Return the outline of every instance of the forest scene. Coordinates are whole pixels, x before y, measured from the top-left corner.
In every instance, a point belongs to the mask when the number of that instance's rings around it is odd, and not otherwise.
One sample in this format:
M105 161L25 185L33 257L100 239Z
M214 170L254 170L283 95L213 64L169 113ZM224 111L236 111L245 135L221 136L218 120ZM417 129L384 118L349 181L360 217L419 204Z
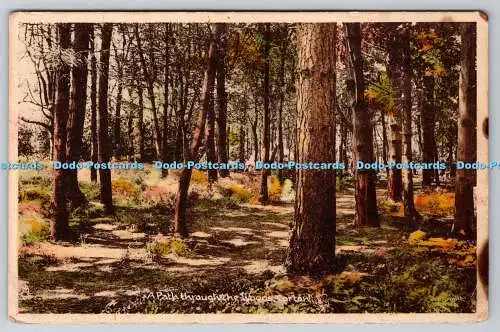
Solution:
M460 162L476 162L476 23L207 23L22 23L14 33L22 48L16 56L17 134L18 162L35 166L18 171L18 304L20 313L249 313L474 313L477 299L476 170L460 167Z

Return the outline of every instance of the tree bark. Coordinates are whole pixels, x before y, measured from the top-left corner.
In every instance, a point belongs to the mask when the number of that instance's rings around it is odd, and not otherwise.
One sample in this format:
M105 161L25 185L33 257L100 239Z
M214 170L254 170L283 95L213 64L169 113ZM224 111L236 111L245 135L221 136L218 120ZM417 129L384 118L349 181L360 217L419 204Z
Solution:
M287 41L288 29L285 23L282 28L282 39L280 49L280 56L279 79L279 97L278 120L278 152L279 150L278 161L279 163L283 163L284 159L283 126L283 112L285 97L286 90L285 83L285 62ZM280 168L278 171L278 178L281 184L283 184L284 178L283 169Z
M207 162L216 163L217 161L217 155L215 149L215 112L213 107L209 107L207 114L206 133L205 137L206 151ZM217 181L218 174L217 169L211 167L208 171L208 180L210 184ZM219 149L220 151L220 144Z
M336 24L327 24L315 23L299 25L297 32L298 64L297 100L298 115L297 122L298 154L296 158L298 162L333 162L335 158L335 93L335 70ZM312 274L321 273L334 267L336 219L335 188L336 179L334 170L313 171L307 170L296 171L297 184L294 221L290 243L285 264L288 272L294 274Z
M167 163L168 159L168 141L167 143L168 135L169 106L169 90L170 68L170 40L171 28L170 23L165 23L165 56L164 79L164 102L163 113L162 148L162 161ZM162 169L162 177L166 177L168 174L168 169Z
M97 122L97 60L95 54L95 47L94 26L91 29L91 35L92 39L90 43L91 49L91 91L90 95L91 105L91 146L92 150L91 155L91 160L95 165L98 161L98 145ZM91 182L97 182L97 171L93 166L91 169Z
M144 102L142 82L137 79L137 90L139 107L138 114L138 133L139 157L140 161L145 161L146 156L145 155L145 139L144 116Z
M421 122L423 138L423 162L430 163L435 163L435 149L436 145L435 140L435 111L434 90L435 80L433 76L423 76L424 100L424 104L422 109ZM422 170L422 186L427 187L432 185L434 174L435 176L435 171L431 169Z
M398 38L402 44L402 49L400 53L402 57L401 61L402 67L402 76L400 81L401 87L396 88L396 107L401 109L403 125L403 143L404 151L403 158L403 163L411 164L413 160L412 149L412 108L411 83L412 75L409 27L406 26L401 30ZM403 195L404 215L408 225L415 225L418 221L419 215L415 208L414 201L413 174L413 170L409 169L403 169Z
M363 61L361 49L361 31L359 23L347 23L345 25L352 71L351 75L352 81L348 82L347 86L351 93L354 101L353 110L353 154L354 162L372 163L374 161L373 154L373 147L371 117L364 96L365 87L363 73ZM361 227L366 226L377 227L380 225L377 212L376 187L376 175L374 169L359 169L355 168L355 177L356 225Z
M161 158L161 143L162 141L160 128L156 106L154 91L154 80L153 75L149 72L144 53L142 46L141 38L139 34L139 25L135 23L134 29L137 45L137 49L143 73L144 78L146 82L146 88L151 104L152 113L153 117L154 131L154 140L155 146L156 158ZM153 64L155 59L150 59Z
M126 63L127 59L127 55L128 51L126 51L127 42L125 30L124 30L123 26L119 26L122 33L122 52L120 57L115 46L115 55L117 66L117 92L115 112L114 127L114 145L113 149L115 158L120 161L123 153L123 145L121 137L121 108L122 104L123 84L124 67Z
M100 61L99 84L98 110L99 114L99 126L98 130L99 142L99 163L107 163L110 161L111 151L111 144L108 133L109 124L108 105L108 87L109 69L110 47L113 25L108 23L102 25L101 32L102 36L101 45ZM109 214L113 214L114 210L112 199L111 172L109 169L103 169L102 166L99 170L100 184L100 199L105 208L105 212Z
M201 145L206 122L207 115L214 106L214 91L216 66L215 51L215 42L213 34L214 26L210 27L210 43L207 62L202 89L202 95L201 106L199 110L191 143L189 148L186 152L186 159L194 161L199 160L199 149ZM174 224L174 233L185 238L188 234L186 219L186 205L190 181L192 173L192 169L184 168L181 173L178 190L176 197L176 204Z
M69 162L73 161L78 162L81 157L82 140L84 125L87 94L88 59L90 35L89 36L90 24L76 23L75 25L74 44L73 48L78 57L72 69L72 79L68 115L66 157ZM73 207L77 207L87 203L87 199L79 187L78 180L77 170L67 170L67 188L69 198Z
M380 117L382 128L382 159L384 164L387 165L388 159L388 145L387 128L384 109L380 109ZM389 177L389 171L387 168L386 173L387 177Z
M476 47L476 39L475 35L476 27L475 23L461 23L461 48L462 52L459 87L459 108L458 131L457 161L474 162L476 158L476 120L476 71L475 67ZM452 228L452 233L462 236L472 238L472 228L474 220L474 206L473 189L475 185L475 170L457 169L456 174L455 203L455 219Z
M216 135L217 149L217 158L219 163L228 163L226 126L227 128L227 93L225 88L226 70L226 60L228 28L226 23L218 23L216 26L216 44L217 50L216 65L217 81L216 85L217 97L216 111L215 113L217 117L217 131ZM225 169L220 169L219 173L221 177L225 177L229 176L229 170Z
M270 25L268 22L265 26L264 35L264 48L263 52L264 56L263 77L264 75L263 88L264 107L263 122L262 145L262 152L261 157L263 162L265 163L269 162L270 139L270 117L269 100L270 60ZM269 199L268 194L267 177L268 179L269 172L265 170L261 170L261 184L259 201L263 204L267 204Z
M243 164L244 164L246 160L245 156L246 154L245 149L246 135L245 128L244 124L240 124L239 139L239 162Z
M397 164L402 163L402 109L395 106L390 112L389 116L390 124L390 147L389 151L390 162ZM401 83L397 82L402 76L402 70L400 53L402 48L401 42L397 33L392 30L389 39L388 47L389 51L389 61L387 71L393 87L393 95L397 94L396 90ZM396 202L402 201L402 189L403 185L402 180L402 174L401 169L393 168L389 170L388 189L388 198ZM397 29L397 24L390 24L393 29Z
M54 159L61 162L66 162L67 131L70 82L70 66L64 60L60 54L59 62L56 74L56 97L54 113ZM67 172L61 168L53 170L53 193L52 202L54 209L54 214L50 222L50 235L51 239L56 241L69 239L69 229L67 199ZM71 40L70 31L70 24L57 24L58 42L61 52L65 52L69 49Z

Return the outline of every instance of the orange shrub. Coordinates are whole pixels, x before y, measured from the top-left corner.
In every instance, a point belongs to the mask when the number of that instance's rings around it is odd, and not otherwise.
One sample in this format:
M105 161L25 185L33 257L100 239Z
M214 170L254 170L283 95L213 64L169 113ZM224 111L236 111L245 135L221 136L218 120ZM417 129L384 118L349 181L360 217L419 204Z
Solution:
M419 212L430 215L435 216L442 216L453 215L455 211L454 203L455 197L454 193L446 192L432 192L428 193L424 193L415 195L414 202L415 202L415 206Z

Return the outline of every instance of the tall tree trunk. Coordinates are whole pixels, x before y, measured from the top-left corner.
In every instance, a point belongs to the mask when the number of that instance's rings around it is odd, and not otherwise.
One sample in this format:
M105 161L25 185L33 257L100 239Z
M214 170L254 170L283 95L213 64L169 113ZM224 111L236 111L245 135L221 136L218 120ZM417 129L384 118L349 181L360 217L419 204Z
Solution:
M474 162L477 153L476 148L476 90L476 71L475 67L476 47L476 23L461 23L461 48L462 52L459 87L459 108L458 133L457 160L470 163ZM457 169L456 174L455 203L455 219L452 228L452 233L467 237L472 237L472 227L474 220L474 206L473 189L475 185L475 170Z
M421 122L423 137L423 162L427 163L431 163L435 162L435 109L434 92L435 80L433 76L423 76L424 104L422 109ZM422 170L422 187L431 186L435 172L433 169Z
M393 107L389 114L390 124L390 147L389 151L390 162L397 164L396 165L402 162L402 108ZM389 51L389 61L387 71L393 87L393 94L399 85L402 84L396 81L402 78L402 70L400 54L402 47L398 34L394 33L393 29L397 29L397 24L389 24L389 26L393 28L389 37L389 43L388 47ZM388 198L394 201L402 201L402 170L394 167L389 171L388 188Z
M116 160L120 160L122 153L121 130L121 112L123 84L123 67L118 70L117 84L117 88L116 105L115 109L114 130L114 153Z
M297 32L298 66L297 103L298 110L297 127L298 149L297 162L308 162L313 160L319 162L333 162L335 158L335 115L333 111L335 103L335 70L336 24L300 24ZM297 184L294 221L290 243L285 264L289 273L297 274L302 273L312 274L319 273L334 267L336 219L336 207L335 203L336 191L336 182L335 171L326 170L322 171L299 170L296 172Z
M95 53L95 47L94 26L91 29L91 34L92 38L90 42L91 50L91 91L90 95L91 105L91 149L92 147L91 160L95 165L98 161L98 145L97 122L97 61ZM97 182L97 171L93 166L91 169L91 182Z
M169 90L170 68L170 41L171 27L170 23L165 23L165 56L164 79L164 102L163 113L162 148L162 161L167 163L168 159L168 136L169 104ZM162 177L166 177L168 174L168 169L162 169Z
M252 134L253 134L254 162L255 162L259 160L259 148L258 129L258 104L257 100L255 100L254 105L254 118L252 124L251 122Z
M288 34L288 30L286 24L284 24L282 30L282 39L280 49L280 56L279 79L279 97L278 120L278 152L279 150L278 161L279 163L283 163L284 159L283 128L283 112L285 96L285 70L286 44L286 39ZM283 170L280 168L278 171L278 178L281 184L283 183L284 179Z
M134 29L137 45L137 49L143 73L144 78L146 82L146 88L150 100L153 118L154 130L154 140L155 146L156 158L161 158L161 143L162 141L160 127L157 112L154 90L154 79L153 74L149 72L144 53L142 46L141 38L139 34L139 28L138 24L134 24ZM152 57L151 61L154 65L154 60Z
M245 149L245 145L246 137L245 128L244 124L240 124L239 144L239 162L243 164L244 164L246 160L245 156L246 154Z
M135 138L134 129L134 112L131 108L129 111L127 125L127 130L128 142L127 151L128 159L131 160L135 160L135 151L134 136ZM129 92L129 93L131 97L132 90L131 88Z
M138 133L139 133L138 137L139 143L138 141L139 149L139 157L140 161L145 161L145 139L144 116L144 101L142 84L143 83L138 80L137 81L137 90L139 106L138 115Z
M206 152L207 162L216 163L217 161L217 155L215 149L215 115L214 108L210 107L207 112L206 134L205 136ZM208 179L209 183L217 182L217 173L218 175L217 169L211 167L208 171ZM220 151L220 144L219 149Z
M98 136L99 134L99 163L107 163L110 161L111 151L111 144L108 133L109 123L108 116L108 87L109 69L110 47L113 25L108 23L102 25L101 31L102 37L100 55L99 89L98 103L99 121ZM114 210L112 199L111 171L108 169L99 168L100 186L100 199L105 208L105 212L109 214L113 214Z
M214 92L216 63L215 54L215 42L213 34L214 27L211 25L210 38L210 43L207 62L202 89L202 95L201 106L199 110L191 143L189 148L186 152L186 159L195 161L199 159L199 151L202 141L207 115L214 106ZM186 205L190 181L192 173L192 169L184 168L181 173L178 190L176 197L176 204L174 224L174 233L184 237L188 235L186 220Z
M397 81L402 84L395 89L396 98L395 103L397 108L401 110L403 125L403 143L404 151L403 158L403 163L411 164L413 160L412 149L412 113L411 78L412 72L409 28L406 24L399 32L399 39L402 45L401 55L402 75L401 79ZM414 201L413 176L413 170L409 169L403 169L403 193L404 215L409 225L416 224L419 218L419 215L415 208Z
M88 59L90 35L89 36L90 24L75 23L74 50L79 57L73 66L72 71L72 79L70 95L68 118L66 155L67 161L71 162L73 161L78 162L81 157L81 150L85 116L87 93ZM87 203L87 199L80 189L78 184L77 169L73 170L67 170L67 185L68 195L73 207L78 207Z
M269 86L270 74L269 76L270 66L270 25L268 22L265 26L264 35L264 61L263 74L264 78L263 87L264 109L263 120L262 147L262 160L265 164L269 161L270 139L270 123L269 94L270 91ZM268 192L267 180L269 172L265 170L261 170L261 184L259 201L263 204L267 204L269 199Z
M66 162L67 127L68 119L68 111L70 95L70 66L62 57L62 52L67 52L70 46L71 39L70 32L70 24L57 24L58 42L61 52L58 66L56 74L56 98L54 114L54 159L61 162ZM67 205L67 171L61 168L53 170L53 193L52 202L54 209L54 214L50 222L50 236L53 241L65 240L69 238L68 208Z
M384 164L387 165L388 159L388 144L387 129L384 109L380 109L380 116L382 128L382 159ZM387 177L389 177L389 171L387 168L386 173Z
M374 161L373 154L373 147L371 117L364 96L365 87L363 73L363 61L361 49L361 31L359 23L345 23L350 59L352 66L352 80L348 82L347 86L351 93L354 101L353 110L353 153L354 163L361 161L364 163L371 163ZM356 226L372 226L376 227L380 225L377 212L376 187L376 177L374 169L357 169L355 166L355 178Z
M227 93L225 89L226 69L226 53L228 29L227 24L223 23L218 23L216 26L216 44L217 50L216 63L217 81L216 85L217 97L216 111L217 121L217 131L216 135L217 147L217 158L219 163L228 163L226 126L227 128ZM221 177L225 177L229 176L229 171L226 169L220 169L219 173Z

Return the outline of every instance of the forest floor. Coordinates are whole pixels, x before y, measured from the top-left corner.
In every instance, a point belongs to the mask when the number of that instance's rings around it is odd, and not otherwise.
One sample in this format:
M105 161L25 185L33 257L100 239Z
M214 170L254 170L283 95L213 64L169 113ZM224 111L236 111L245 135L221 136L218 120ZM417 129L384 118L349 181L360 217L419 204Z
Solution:
M87 173L80 174L82 190L90 201L88 206L72 211L70 224L78 239L71 243L52 243L45 239L50 196L50 174L23 176L20 181L19 207L19 308L21 312L38 313L124 313L289 312L469 312L475 311L475 244L446 238L451 224L450 194L443 190L417 194L416 203L425 218L420 225L409 227L402 217L401 205L385 200L385 189L378 190L381 227L357 229L353 224L354 212L353 187L347 180L337 193L337 207L336 264L328 275L287 277L283 264L288 244L290 225L293 220L293 192L289 183L281 187L274 177L270 179L270 192L275 201L266 207L255 203L254 194L258 179L237 173L208 188L205 174L199 172L193 177L189 211L189 239L180 239L169 236L173 213L173 194L176 188L176 174L162 180L150 170L143 176L120 173L114 174L113 190L116 209L115 216L106 216L98 199L98 186L89 182Z

